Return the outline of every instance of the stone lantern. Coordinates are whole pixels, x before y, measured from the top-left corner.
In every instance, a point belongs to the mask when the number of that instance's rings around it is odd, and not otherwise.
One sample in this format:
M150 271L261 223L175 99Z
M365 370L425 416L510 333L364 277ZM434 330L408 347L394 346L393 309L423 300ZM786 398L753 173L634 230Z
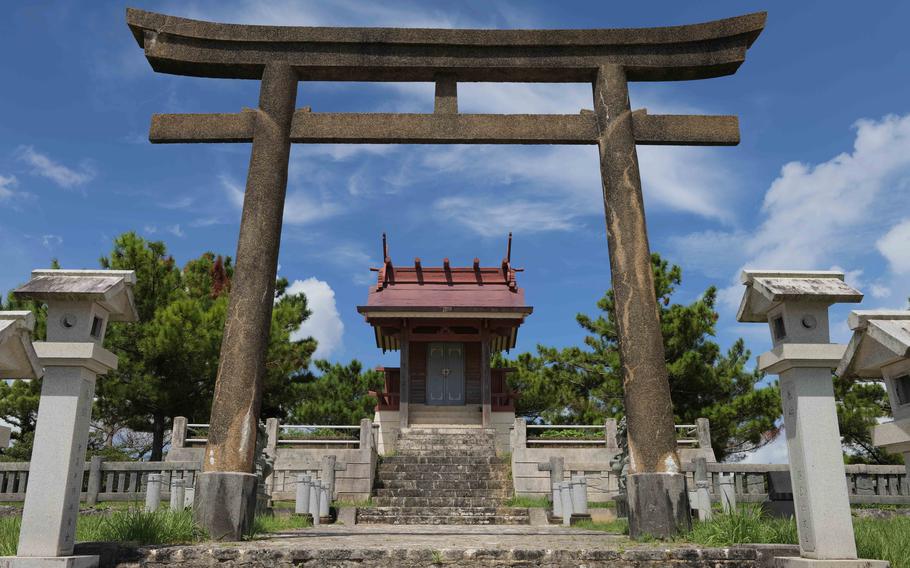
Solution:
M893 421L876 425L872 431L873 444L891 452L903 454L910 475L910 311L884 310L852 311L847 322L854 332L845 354L837 370L838 375L845 378L884 379L894 417Z
M2 311L0 315L0 379L34 379L43 376L43 369L38 360L31 341L31 334L35 325L35 317L30 311ZM8 449L11 433L11 429L7 426L0 426L0 450Z
M740 278L746 289L737 317L739 322L767 322L772 337L773 349L759 356L758 369L780 376L780 386L801 558L778 558L778 566L828 565L866 567L887 566L887 562L857 560L857 556L833 390L832 370L837 367L844 352L845 346L830 343L828 308L835 303L862 301L862 294L844 282L842 273L829 271L802 271L794 272L745 270Z
M3 564L13 566L96 566L98 556L72 556L87 442L96 377L117 367L117 356L101 347L109 321L134 321L138 320L132 289L136 281L134 271L84 270L34 270L30 281L13 292L16 297L43 301L47 306L47 341L34 343L38 359L45 369L37 418L32 457L16 558L6 558Z

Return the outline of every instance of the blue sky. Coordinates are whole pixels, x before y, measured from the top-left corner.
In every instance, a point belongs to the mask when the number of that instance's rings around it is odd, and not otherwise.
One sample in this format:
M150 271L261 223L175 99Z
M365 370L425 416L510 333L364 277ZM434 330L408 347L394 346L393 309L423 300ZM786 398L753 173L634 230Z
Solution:
M64 267L94 267L115 236L128 229L165 242L180 263L207 250L234 255L249 149L246 145L151 146L146 140L150 115L157 112L234 112L257 105L258 88L255 82L186 78L153 74L124 23L126 5L200 19L266 24L526 28L628 27L693 23L765 9L770 12L767 27L735 76L705 81L632 85L632 107L657 112L738 114L743 142L736 148L639 148L652 249L684 268L684 283L677 300L692 301L711 283L722 289L718 335L723 346L742 335L756 354L768 347L764 326L736 324L733 317L742 290L735 280L740 268L841 269L867 294L863 307L904 307L910 291L910 52L905 29L910 3L878 3L873 11L845 2L411 2L204 1L136 2L51 2L5 3L0 30L0 291L5 292L56 256ZM359 359L370 365L395 361L381 357L355 306L365 301L371 266L379 263L380 233L389 232L393 260L404 263L419 255L426 264L439 264L444 256L464 265L476 256L493 265L503 256L507 231L514 231L513 262L527 270L519 278L536 310L519 335L519 349L576 343L582 337L573 314L591 309L610 282L596 150L592 147L445 146L295 146L292 157L280 272L310 294L316 313L306 330L322 340L321 354L335 360ZM297 104L319 111L432 111L432 85L428 84L300 84ZM460 85L460 109L465 112L575 112L591 106L590 85L473 85ZM834 338L846 341L847 326L837 322ZM846 310L837 310L834 321L845 321Z

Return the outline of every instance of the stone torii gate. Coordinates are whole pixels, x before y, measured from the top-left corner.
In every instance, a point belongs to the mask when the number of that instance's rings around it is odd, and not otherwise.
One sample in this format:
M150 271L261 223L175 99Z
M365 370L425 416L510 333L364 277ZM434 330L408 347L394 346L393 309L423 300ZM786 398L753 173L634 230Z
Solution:
M127 23L155 72L192 76L259 80L259 108L230 114L154 114L149 135L152 143L253 142L239 235L236 264L218 372L203 474L198 477L196 516L215 538L236 538L247 525L254 498L253 457L276 272L291 143L548 144L591 144L599 147L607 233L623 375L630 455L629 497L631 534L669 535L688 522L687 500L676 450L674 424L658 311L654 294L636 144L735 145L740 141L736 116L649 115L645 110L631 111L627 82L703 79L734 74L765 25L765 12L693 25L644 29L504 30L290 27L211 23L128 9ZM321 113L295 108L299 81L416 81L436 83L435 108L432 114L362 113ZM459 114L456 85L460 82L592 83L594 109L573 115L531 115Z

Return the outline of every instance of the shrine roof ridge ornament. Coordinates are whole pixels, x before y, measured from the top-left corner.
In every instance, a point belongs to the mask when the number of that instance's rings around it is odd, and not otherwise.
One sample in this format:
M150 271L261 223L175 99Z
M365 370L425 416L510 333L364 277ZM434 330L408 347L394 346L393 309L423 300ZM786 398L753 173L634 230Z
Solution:
M700 79L733 74L743 62L747 50L765 27L767 13L761 12L691 25L645 28L531 30L391 28L305 27L227 24L196 20L127 8L127 23L155 72L205 77L260 79L265 65L278 60L290 64L304 81L433 81L441 70L456 73L459 81L526 82L590 82L601 65L620 64L627 70L628 81L654 81Z

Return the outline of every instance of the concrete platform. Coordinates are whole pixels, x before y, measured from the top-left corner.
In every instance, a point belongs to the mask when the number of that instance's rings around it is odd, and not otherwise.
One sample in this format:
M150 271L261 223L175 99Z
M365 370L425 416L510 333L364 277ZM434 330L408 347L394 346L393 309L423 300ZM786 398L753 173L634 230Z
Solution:
M199 545L139 548L113 544L78 544L77 552L102 555L101 567L134 568L144 566L178 565L191 568L216 565L220 568L312 567L405 568L439 565L474 567L532 567L555 568L585 566L589 568L654 568L681 565L691 568L771 568L774 556L799 554L797 547L760 545L725 548L698 548L688 544L665 543L644 544L632 543L624 536L595 531L560 527L516 526L334 525L278 533L261 540L232 543L205 543Z

